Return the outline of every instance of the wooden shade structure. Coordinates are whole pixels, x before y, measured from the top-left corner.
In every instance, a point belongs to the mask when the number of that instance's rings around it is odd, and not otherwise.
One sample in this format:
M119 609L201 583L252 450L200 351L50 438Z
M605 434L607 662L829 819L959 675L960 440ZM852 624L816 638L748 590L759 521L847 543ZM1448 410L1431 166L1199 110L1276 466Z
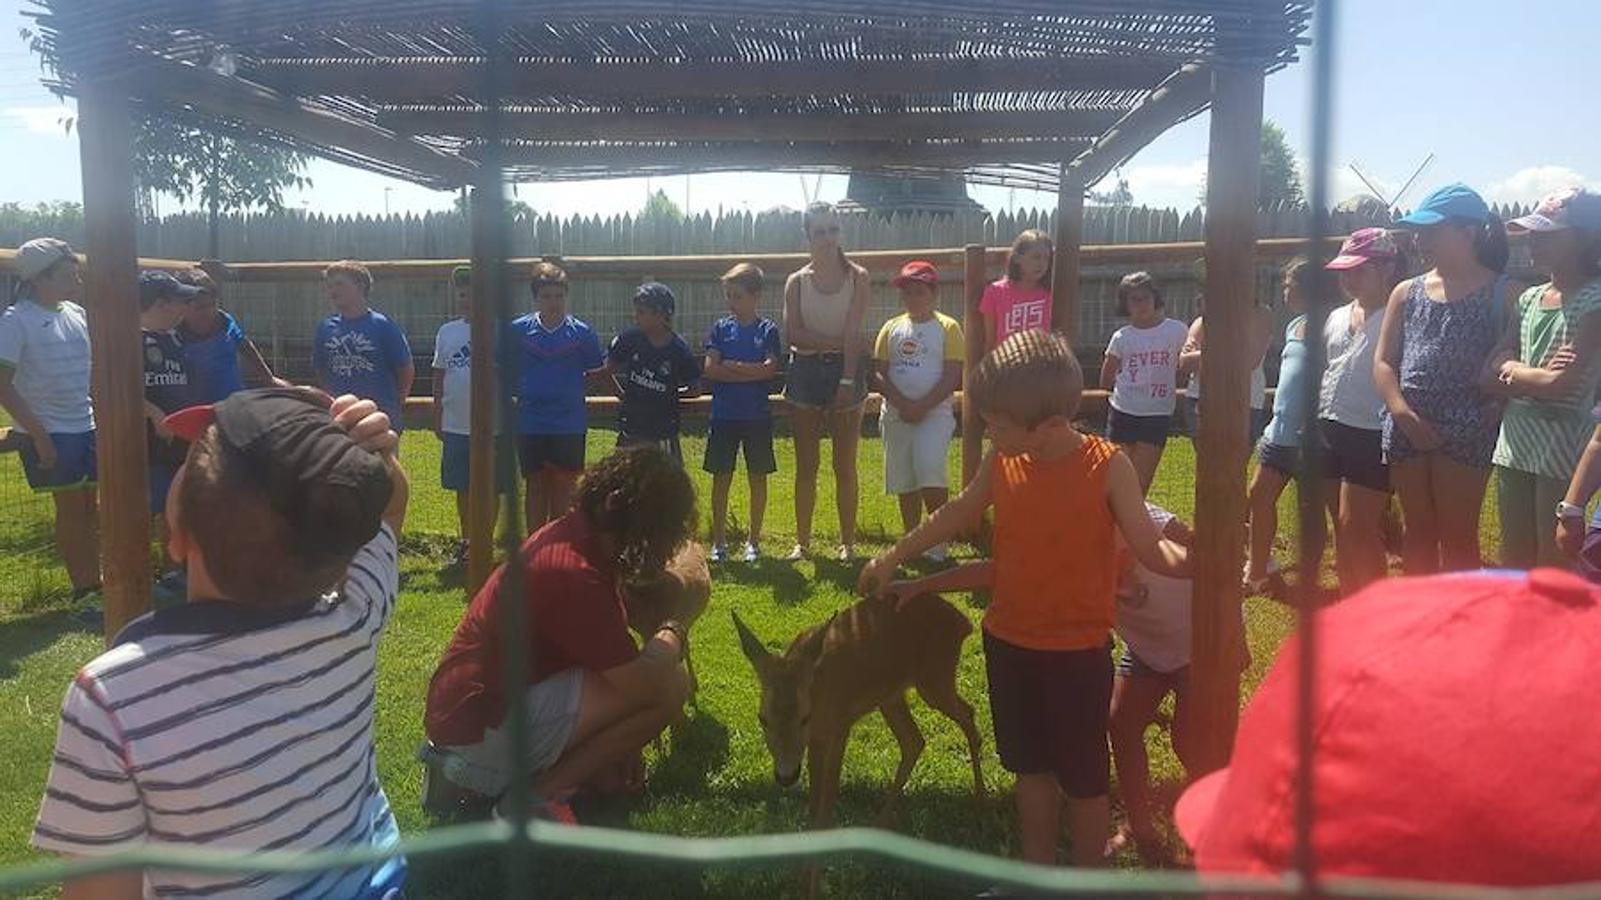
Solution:
M148 606L147 540L138 404L124 386L136 383L140 364L130 315L134 248L127 120L132 110L274 143L438 189L490 189L507 179L553 180L763 168L965 175L970 182L1057 190L1059 204L1054 324L1070 330L1077 317L1076 276L1084 190L1169 127L1213 105L1229 114L1214 125L1209 185L1229 213L1208 218L1209 315L1236 322L1252 299L1253 219L1236 206L1253 200L1262 77L1296 58L1311 0L852 0L658 0L499 2L486 30L482 0L39 0L39 32L65 92L79 95L92 308L96 319L97 416L106 434L104 511L109 630ZM1197 530L1202 537L1196 657L1215 707L1236 702L1237 680L1220 663L1238 592L1239 516L1243 506L1244 426L1246 362L1216 340L1206 350L1208 434L1203 434ZM489 402L474 402L474 483L488 483ZM474 491L471 546L487 549L492 522L485 491ZM982 253L970 253L968 331L977 339L976 292L988 277ZM479 555L471 571L472 584L485 577L488 557ZM976 428L969 431L967 471L976 463ZM478 340L490 333L486 317L474 325ZM487 252L474 260L488 267L501 257Z

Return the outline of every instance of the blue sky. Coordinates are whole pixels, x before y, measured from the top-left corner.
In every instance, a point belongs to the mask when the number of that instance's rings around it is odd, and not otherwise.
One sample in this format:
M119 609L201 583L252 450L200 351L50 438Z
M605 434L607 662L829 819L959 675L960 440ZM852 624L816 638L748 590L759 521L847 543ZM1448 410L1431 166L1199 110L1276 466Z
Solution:
M1446 181L1464 180L1495 200L1531 201L1554 188L1580 182L1601 186L1601 114L1595 97L1595 35L1601 32L1601 0L1529 0L1519 5L1496 0L1342 0L1336 80L1335 197L1351 195L1361 187L1345 166L1353 162L1388 191L1394 189L1431 151L1437 157L1408 199ZM77 140L64 134L57 121L70 111L37 85L38 69L19 36L21 0L0 0L0 140L8 164L0 169L0 202L80 198ZM844 177L733 173L652 181L693 210L802 205L809 190L828 200L844 195ZM1139 204L1193 206L1204 177L1207 121L1204 115L1169 132L1132 159L1124 171ZM291 197L291 205L331 213L423 210L450 206L452 196L320 161L312 165L313 190ZM561 214L626 212L639 208L648 187L643 178L558 185L521 185L517 195L537 209ZM1268 78L1265 113L1284 127L1296 152L1304 156L1310 93L1309 67L1303 62ZM974 188L974 197L993 209L1055 202L1032 192Z

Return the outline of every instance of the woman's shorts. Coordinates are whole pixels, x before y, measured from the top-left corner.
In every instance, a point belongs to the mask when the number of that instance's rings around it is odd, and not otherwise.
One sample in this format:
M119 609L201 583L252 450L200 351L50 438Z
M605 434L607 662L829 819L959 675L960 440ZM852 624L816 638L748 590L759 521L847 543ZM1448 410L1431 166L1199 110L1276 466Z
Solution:
M844 369L844 355L840 353L796 354L791 355L787 369L784 395L793 406L804 409L836 408L836 399ZM868 364L865 358L856 370L854 383L851 387L852 405L859 405L866 399Z
M1139 416L1125 413L1115 408L1109 408L1105 438L1116 444L1125 445L1142 443L1164 449L1172 424L1172 415Z

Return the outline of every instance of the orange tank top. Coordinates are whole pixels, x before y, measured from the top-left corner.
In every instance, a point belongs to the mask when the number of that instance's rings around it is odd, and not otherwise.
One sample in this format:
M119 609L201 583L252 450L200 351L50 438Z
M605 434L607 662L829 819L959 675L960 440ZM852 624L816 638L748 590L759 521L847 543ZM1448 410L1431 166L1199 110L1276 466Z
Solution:
M1023 648L1046 650L1081 650L1103 646L1109 639L1115 615L1116 562L1115 523L1105 495L1105 484L1110 462L1118 448L1101 437L1086 435L1078 451L1057 461L1039 461L1027 455L1011 456L995 455L993 463L994 549L994 589L983 627L996 638Z

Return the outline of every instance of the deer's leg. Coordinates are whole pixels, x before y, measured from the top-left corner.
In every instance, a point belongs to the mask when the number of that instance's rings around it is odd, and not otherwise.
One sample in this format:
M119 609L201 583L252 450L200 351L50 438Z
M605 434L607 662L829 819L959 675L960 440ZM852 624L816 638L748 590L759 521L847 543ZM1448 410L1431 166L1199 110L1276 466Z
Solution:
M940 673L937 677L925 679L917 685L918 693L929 706L947 716L960 727L966 740L974 782L975 797L982 800L987 794L981 770L981 752L982 740L977 727L973 707L957 692L955 668L956 659L953 655L949 670Z
M836 733L826 730L814 735L807 749L812 830L821 830L834 826L834 810L839 788L844 753L848 731ZM806 897L811 898L818 896L821 883L821 866L812 862L803 872Z
M911 713L904 694L897 694L880 706L879 710L900 747L900 759L888 797L878 817L879 827L887 827L891 821L897 803L911 774L925 747L925 740Z

